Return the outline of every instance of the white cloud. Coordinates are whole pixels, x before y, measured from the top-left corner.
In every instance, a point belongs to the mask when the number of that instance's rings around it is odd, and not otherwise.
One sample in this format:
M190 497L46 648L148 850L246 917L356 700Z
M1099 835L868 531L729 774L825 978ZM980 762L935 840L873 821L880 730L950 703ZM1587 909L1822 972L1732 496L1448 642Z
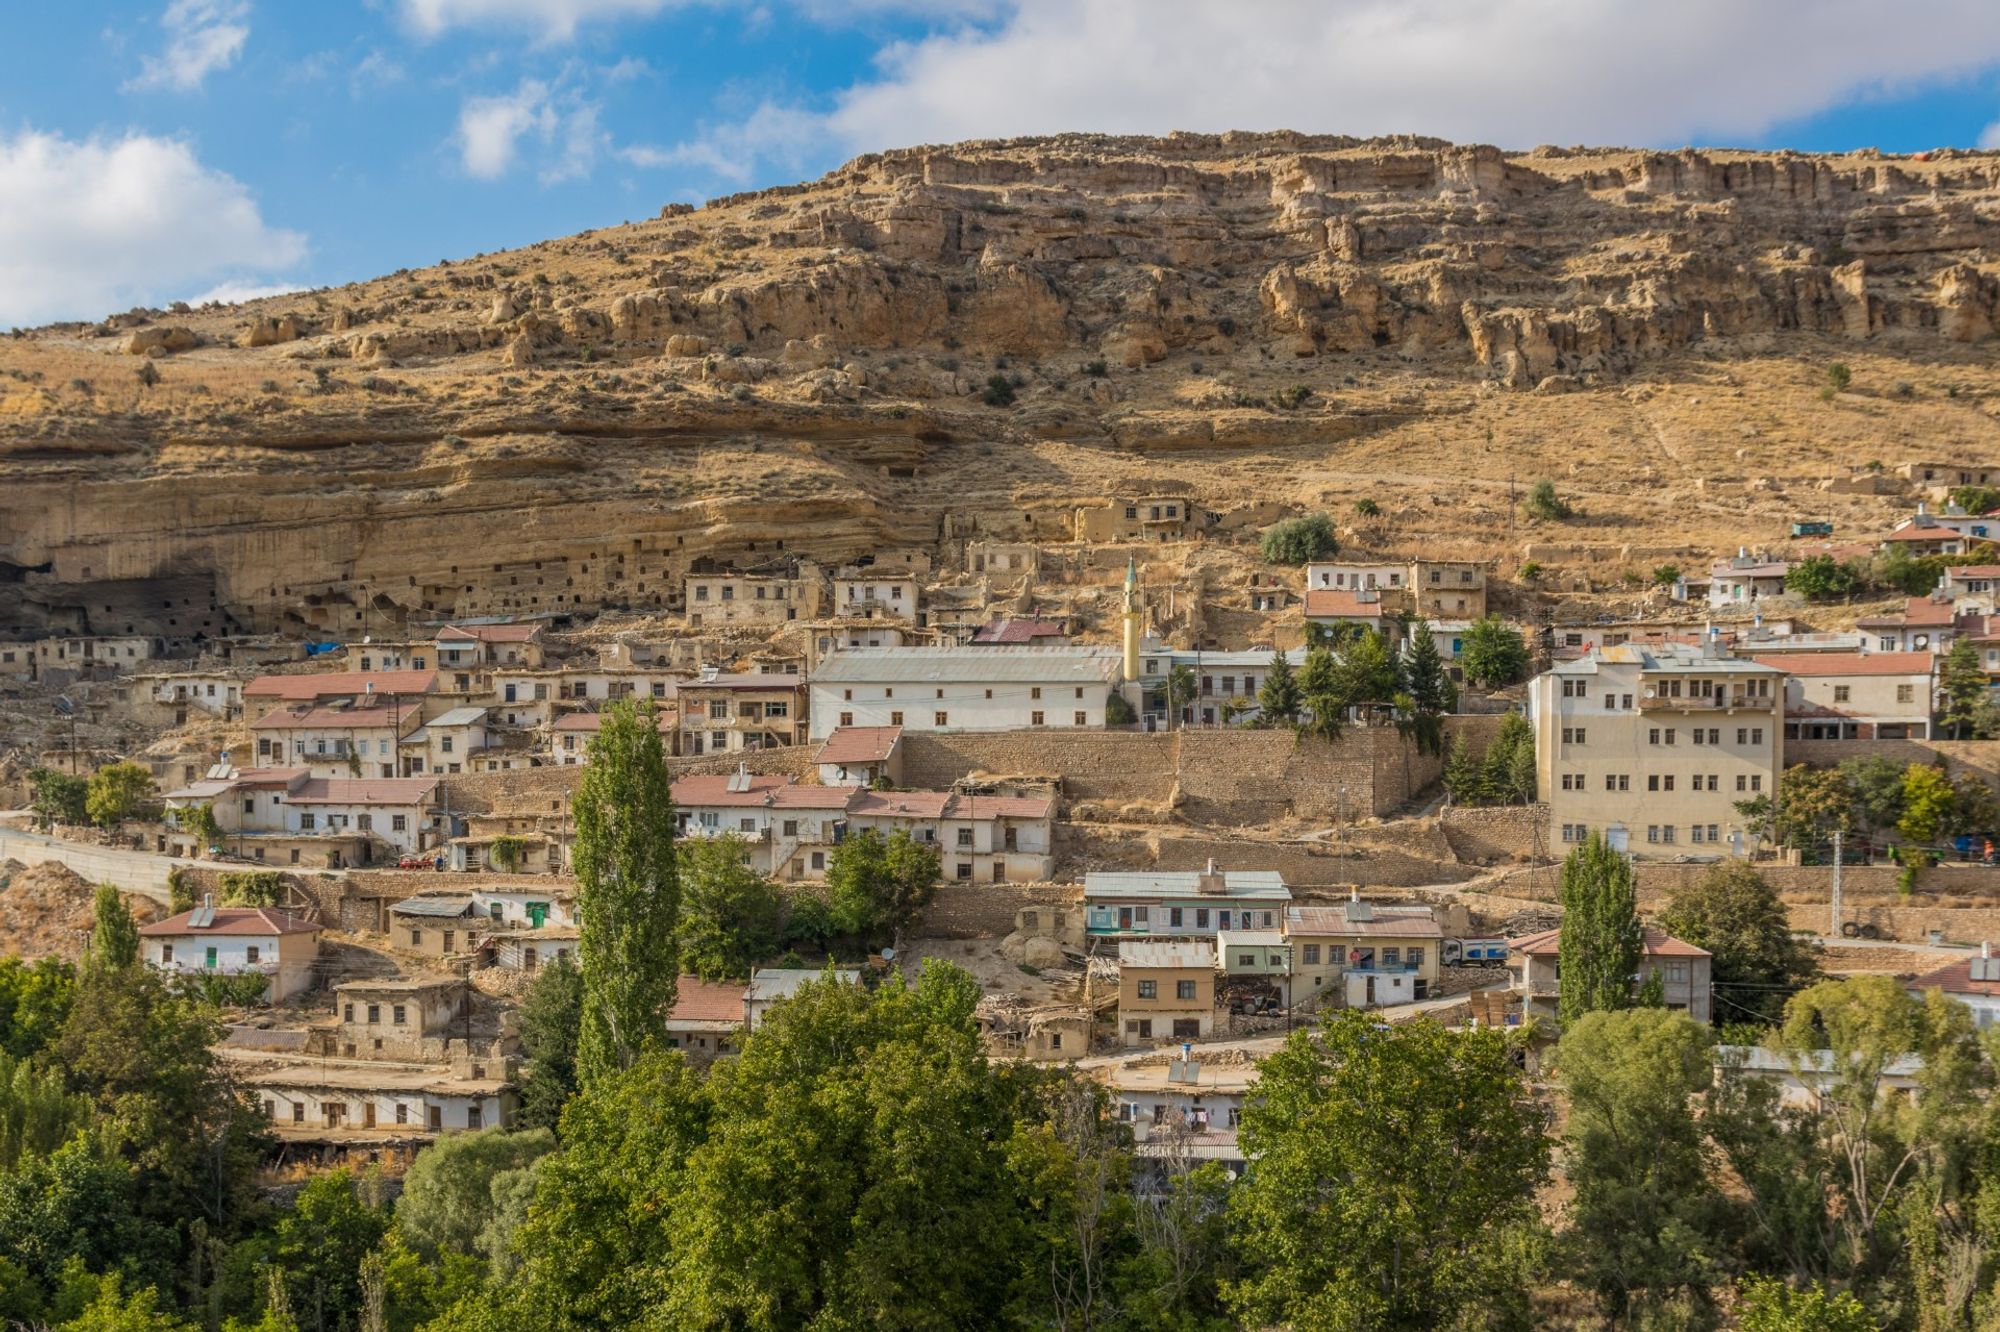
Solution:
M570 40L579 25L589 22L654 16L667 8L689 3L693 0L400 0L400 8L406 22L420 35L430 39L456 27L499 27L532 30L546 41Z
M641 168L692 166L733 182L747 182L761 166L773 165L792 170L803 169L809 152L826 142L828 135L823 119L805 111L764 103L742 121L714 127L689 140L667 146L633 145L620 150L619 157Z
M202 165L184 142L137 134L114 140L73 141L54 134L27 131L0 137L0 227L0 326L94 318L134 304L168 301L199 285L278 274L300 263L307 249L303 235L267 225L247 188L228 175Z
M407 77L404 67L375 49L355 64L349 76L350 93L358 99L368 92L400 83Z
M1982 149L2000 149L2000 121L1995 121L1985 127L1978 139L1977 146Z
M297 292L305 289L296 283L261 283L244 280L230 280L215 285L197 295L183 298L190 304L198 306L211 302L234 304Z
M1416 133L1525 149L1541 142L1654 145L1741 140L1837 105L1969 75L2000 61L2000 7L1989 0L1905 0L1893 23L1882 23L1878 0L1819 0L1807 20L1785 0L1595 0L1480 0L1262 0L1253 10L1202 0L1017 0L996 21L955 27L878 52L875 75L844 91L823 115L785 118L774 107L665 151L677 163L700 163L741 178L740 151L798 155L826 145L855 153L923 143L1077 130L1131 133L1278 129L1361 135ZM786 126L793 138L759 144L758 122ZM828 0L800 0L811 14Z
M463 168L470 175L484 179L498 179L513 169L521 157L524 141L538 148L536 170L543 184L587 176L608 139L598 122L599 107L574 93L534 79L524 79L511 94L469 98L462 104L456 138Z
M125 85L127 90L168 89L181 92L197 91L209 74L235 63L250 33L248 22L250 7L248 0L171 0L159 22L169 41L161 55L143 57L141 73Z

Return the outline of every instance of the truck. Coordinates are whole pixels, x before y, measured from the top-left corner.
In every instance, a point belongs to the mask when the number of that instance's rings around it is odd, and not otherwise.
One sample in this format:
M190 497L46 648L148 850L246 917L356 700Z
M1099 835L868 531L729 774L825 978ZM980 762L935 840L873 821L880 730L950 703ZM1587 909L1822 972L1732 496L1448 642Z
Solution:
M1508 956L1507 939L1499 937L1477 937L1473 938L1449 938L1442 941L1440 957L1444 964L1450 966L1504 966Z
M1834 529L1833 522L1826 520L1801 520L1792 522L1790 529L1792 537L1820 536L1831 535Z

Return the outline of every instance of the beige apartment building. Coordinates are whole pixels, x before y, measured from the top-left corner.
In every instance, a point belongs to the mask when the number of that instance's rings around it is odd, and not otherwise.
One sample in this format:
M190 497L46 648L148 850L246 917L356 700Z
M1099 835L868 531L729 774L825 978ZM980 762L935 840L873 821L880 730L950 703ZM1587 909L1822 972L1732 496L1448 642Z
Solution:
M1803 740L1836 739L1924 739L1930 737L1935 656L1930 651L1792 654L1761 661L1785 672L1785 738Z
M1718 645L1625 645L1597 650L1536 676L1529 689L1529 716L1535 732L1538 785L1559 850L1599 831L1614 847L1642 858L1746 854L1754 847L1755 831L1735 808L1737 802L1773 792L1783 763L1784 673L1772 666L1722 655Z
M1411 562L1409 588L1416 601L1415 613L1420 617L1446 619L1481 619L1487 612L1486 570L1482 564L1468 561L1419 561Z
M1216 944L1205 939L1126 940L1119 941L1119 993L1118 1026L1122 1045L1144 1045L1165 1039L1190 1040L1210 1036L1214 1023Z

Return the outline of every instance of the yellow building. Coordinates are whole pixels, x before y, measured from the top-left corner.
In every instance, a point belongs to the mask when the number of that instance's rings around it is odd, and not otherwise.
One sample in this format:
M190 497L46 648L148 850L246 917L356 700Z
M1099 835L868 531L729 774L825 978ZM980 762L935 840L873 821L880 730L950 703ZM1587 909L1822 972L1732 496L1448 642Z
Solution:
M1132 1047L1166 1039L1187 1040L1206 1038L1214 1029L1216 957L1214 941L1202 939L1172 939L1168 940L1126 940L1119 943L1120 984L1118 1019L1121 1043Z

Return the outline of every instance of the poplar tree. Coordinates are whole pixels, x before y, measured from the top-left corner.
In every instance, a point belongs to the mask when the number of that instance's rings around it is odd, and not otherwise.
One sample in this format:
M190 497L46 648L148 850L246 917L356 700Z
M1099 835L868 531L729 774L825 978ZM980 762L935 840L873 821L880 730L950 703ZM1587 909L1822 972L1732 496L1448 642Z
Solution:
M1566 1026L1590 1012L1619 1010L1632 1006L1632 980L1643 956L1643 931L1638 919L1630 863L1594 831L1566 857L1561 874L1560 899L1563 911L1559 937L1559 1019Z
M583 997L577 1059L578 1077L585 1087L598 1077L627 1069L658 1040L676 994L679 893L670 776L651 701L640 707L618 702L607 708L573 801Z
M123 970L138 962L140 947L138 928L130 911L113 885L106 883L99 886L96 891L89 963L94 969Z
M1283 651L1277 651L1272 658L1265 681L1258 691L1258 700L1266 724L1291 723L1296 719L1301 707L1300 686Z

